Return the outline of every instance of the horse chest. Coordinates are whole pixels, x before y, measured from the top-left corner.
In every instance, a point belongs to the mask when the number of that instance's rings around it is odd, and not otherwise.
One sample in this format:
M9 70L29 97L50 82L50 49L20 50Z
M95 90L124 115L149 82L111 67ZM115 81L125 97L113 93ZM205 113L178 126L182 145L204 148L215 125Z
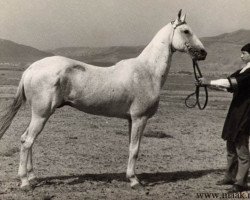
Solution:
M131 106L131 114L134 115L146 115L150 117L154 115L156 112L158 108L159 102L159 95L157 94L149 94L149 93L145 95L145 92L144 95L138 95L136 99L134 101Z

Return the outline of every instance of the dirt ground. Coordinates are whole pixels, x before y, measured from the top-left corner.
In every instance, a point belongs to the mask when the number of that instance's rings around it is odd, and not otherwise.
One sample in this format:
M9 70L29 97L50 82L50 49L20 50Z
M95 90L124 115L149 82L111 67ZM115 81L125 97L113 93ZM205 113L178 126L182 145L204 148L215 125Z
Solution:
M225 142L221 138L221 132L226 114L230 101L231 95L221 92L211 92L208 107L201 112L198 108L188 109L184 104L184 98L191 92L179 87L176 79L170 78L168 86L162 91L161 102L157 114L148 122L142 142L137 167L137 173L142 182L146 185L147 192L130 189L129 184L125 176L128 156L128 126L125 120L89 115L69 107L58 109L48 122L43 132L37 139L33 149L34 155L34 167L38 178L38 183L34 190L26 193L19 189L19 180L17 176L19 157L20 136L29 123L30 112L28 106L22 107L9 129L0 142L0 199L6 200L39 199L67 200L72 199L119 199L123 200L132 199L152 199L156 200L175 199L198 199L197 193L227 193L228 186L216 186L215 182L223 177L226 160ZM4 109L10 102L15 90L15 86L0 86L0 111ZM186 77L179 77L180 80ZM173 89L173 84L177 90Z

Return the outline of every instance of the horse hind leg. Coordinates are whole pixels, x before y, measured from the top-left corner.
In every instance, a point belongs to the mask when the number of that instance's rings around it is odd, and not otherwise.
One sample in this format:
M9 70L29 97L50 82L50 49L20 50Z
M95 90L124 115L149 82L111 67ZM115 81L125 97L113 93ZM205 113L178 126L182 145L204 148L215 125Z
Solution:
M28 190L31 188L30 183L29 181L35 177L33 170L32 159L32 147L34 143L35 140L39 134L43 130L44 126L49 118L53 113L55 109L56 105L53 100L53 98L48 98L48 96L44 98L41 98L43 97L38 98L33 102L31 104L31 108L32 112L31 121L27 129L21 138L20 162L19 166L18 175L20 177L21 181L21 188L24 190Z
M27 168L28 180L31 181L35 179L36 177L34 173L32 159L32 148L30 148L28 152ZM25 141L26 136L27 138L28 131L28 127L21 137L21 141ZM20 168L19 172L21 170Z
M32 160L32 147L36 138L42 130L48 118L49 117L43 117L36 115L32 115L31 123L30 124L26 132L21 139L20 161L19 167L18 174L21 180L21 188L25 190L30 189L30 185L29 181L31 177L33 172L33 168L31 160ZM30 174L27 173L29 172Z
M28 179L30 183L30 184L35 185L36 183L36 176L34 172L32 158L32 147L31 147L28 153L27 169Z

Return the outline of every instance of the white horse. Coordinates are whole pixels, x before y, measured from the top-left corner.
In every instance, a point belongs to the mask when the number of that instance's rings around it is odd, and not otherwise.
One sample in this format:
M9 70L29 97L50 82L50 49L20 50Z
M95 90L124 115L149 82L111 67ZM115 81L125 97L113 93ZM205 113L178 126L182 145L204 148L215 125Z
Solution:
M178 18L161 29L138 57L121 61L114 65L106 68L90 65L82 62L59 56L48 57L31 64L24 72L20 81L14 101L1 121L0 138L1 138L10 125L15 115L23 102L27 101L30 104L32 113L31 121L28 127L21 137L20 163L18 173L21 180L21 189L31 189L30 181L35 178L32 162L32 147L36 138L42 130L47 121L57 108L68 105L87 113L112 117L127 119L129 123L129 157L126 175L129 180L132 188L141 185L135 174L135 165L138 155L142 134L148 119L156 113L159 102L160 91L167 77L170 67L172 55L176 51L187 52L193 59L200 60L204 60L207 54L202 44L185 21L185 15L181 17L181 9L178 14Z

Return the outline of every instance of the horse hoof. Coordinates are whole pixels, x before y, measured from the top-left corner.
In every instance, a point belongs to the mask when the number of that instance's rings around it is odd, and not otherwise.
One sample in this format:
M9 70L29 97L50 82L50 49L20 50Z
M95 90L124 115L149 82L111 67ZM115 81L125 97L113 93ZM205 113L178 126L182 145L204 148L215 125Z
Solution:
M137 190L138 189L142 189L143 187L144 186L140 183L138 182L136 183L132 185L131 184L131 188Z
M131 189L138 191L138 192L142 192L144 194L148 195L149 194L149 190L140 183L138 183L130 187L133 188Z
M29 181L31 186L33 187L37 185L38 185L38 181L35 177L35 179L32 179Z
M38 179L35 177L33 177L29 179L29 182L32 187L37 185L38 183Z
M21 186L20 189L24 192L28 192L32 190L33 188L32 189L31 185L24 185L26 186Z

